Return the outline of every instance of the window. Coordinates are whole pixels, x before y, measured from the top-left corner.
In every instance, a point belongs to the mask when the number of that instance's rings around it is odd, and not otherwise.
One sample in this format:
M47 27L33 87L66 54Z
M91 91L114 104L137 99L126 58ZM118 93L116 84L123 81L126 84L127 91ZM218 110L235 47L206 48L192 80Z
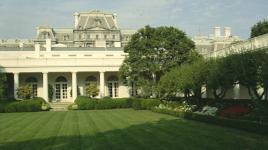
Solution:
M107 79L108 88L108 92L110 97L118 97L119 95L119 86L118 77L113 75L111 76Z
M80 33L79 35L79 40L83 39L82 38L82 35Z
M113 39L115 39L115 35L113 35Z
M88 76L85 81L85 85L87 86L91 84L97 84L97 78L94 76Z
M64 41L69 40L69 35L64 35Z
M107 39L107 35L104 35L104 39Z
M99 39L99 35L96 35L96 39Z
M90 39L91 37L91 35L89 33L87 36L87 39Z
M38 95L38 85L37 87L38 80L34 77L31 77L27 78L25 82L31 86L32 88L32 97L37 97Z

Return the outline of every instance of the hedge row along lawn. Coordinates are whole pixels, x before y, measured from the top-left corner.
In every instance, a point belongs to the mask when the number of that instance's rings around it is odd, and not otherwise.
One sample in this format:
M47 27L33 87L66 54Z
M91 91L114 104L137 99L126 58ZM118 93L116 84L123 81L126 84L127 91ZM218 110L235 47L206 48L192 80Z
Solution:
M209 150L232 149L236 150L241 149L267 149L268 145L268 137L258 135L246 132L207 124L181 119L168 115L160 114L145 110L136 111L132 109L116 109L112 110L100 110L56 112L17 113L6 113L0 114L0 149L15 150L43 150L54 149L60 150L64 149L77 150L93 149L94 150L109 150L132 149L141 149L152 150L164 149L171 150L186 149L190 150L203 149Z

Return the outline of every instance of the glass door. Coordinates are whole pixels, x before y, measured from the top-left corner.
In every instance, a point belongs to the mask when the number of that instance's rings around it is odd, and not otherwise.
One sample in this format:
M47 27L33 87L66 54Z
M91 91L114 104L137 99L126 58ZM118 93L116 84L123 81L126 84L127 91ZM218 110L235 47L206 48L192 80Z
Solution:
M68 96L67 91L67 83L56 83L55 87L55 91L56 101L59 101L67 99Z
M118 82L114 81L116 82L108 82L108 92L110 97L118 97Z
M61 98L61 84L57 83L55 86L55 91L56 101L59 101Z

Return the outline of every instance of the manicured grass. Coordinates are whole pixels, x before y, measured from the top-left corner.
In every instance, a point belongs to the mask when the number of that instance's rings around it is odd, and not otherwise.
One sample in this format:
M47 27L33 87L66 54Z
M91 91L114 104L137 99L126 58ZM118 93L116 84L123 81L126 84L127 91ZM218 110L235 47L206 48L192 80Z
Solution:
M73 111L63 112L49 112L27 113L8 113L0 114L0 150L44 150L50 150L55 149L59 150L68 149L72 150L87 149L117 150L124 149L150 149L155 150L162 149L173 150L183 149L192 150L200 149L209 150L232 149L236 150L241 149L246 149L250 150L257 149L268 149L268 137L261 136L255 134L227 128L191 121L185 120L162 114L155 113L148 111L137 111L130 109L116 109L114 110Z

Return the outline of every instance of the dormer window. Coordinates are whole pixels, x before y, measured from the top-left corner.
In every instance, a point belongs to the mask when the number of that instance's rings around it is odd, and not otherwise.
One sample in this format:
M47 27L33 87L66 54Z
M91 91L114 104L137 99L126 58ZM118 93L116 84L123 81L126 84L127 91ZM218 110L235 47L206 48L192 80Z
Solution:
M69 40L69 35L64 35L64 41Z

